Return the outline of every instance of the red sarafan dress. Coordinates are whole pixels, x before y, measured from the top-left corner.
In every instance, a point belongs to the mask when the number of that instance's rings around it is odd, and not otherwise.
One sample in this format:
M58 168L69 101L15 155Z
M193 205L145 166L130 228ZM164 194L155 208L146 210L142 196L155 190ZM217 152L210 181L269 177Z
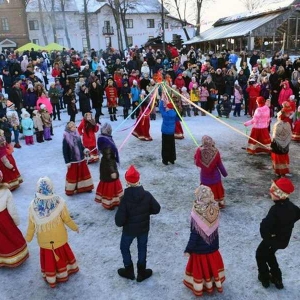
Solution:
M37 191L34 198L31 203L29 209L29 222L26 237L26 239L29 243L33 238L36 232L38 242L40 249L40 265L43 279L53 288L55 287L57 282L64 282L68 280L70 275L79 271L76 259L68 243L68 236L66 226L67 226L74 231L78 231L78 227L70 216L65 201L59 196L53 193L53 186L51 181L47 176L39 179L37 186Z
M298 111L296 113L296 119L293 125L292 136L292 140L298 142L300 142L300 110L298 107Z
M150 117L151 109L142 105L141 108L139 115L136 122L137 124L133 132L132 131L132 135L139 139L143 141L151 141L153 140L150 134Z
M98 150L97 150L95 133L96 134L97 133L99 129L99 125L96 123L94 119L88 117L88 115L92 115L90 113L86 113L83 120L81 122L78 127L78 132L82 137L82 142L84 147L89 149L90 151L88 162L89 163L93 163L98 161L99 159Z
M12 191L18 188L23 181L23 180L18 169L15 161L12 155L12 147L4 142L0 144L0 171L2 171L3 175L3 183L7 183L10 190Z
M22 264L29 256L26 242L21 232L17 226L19 225L19 219L17 211L13 201L12 193L11 193L6 184L0 183L0 267L4 267L13 268L18 266Z
M222 257L219 251L219 239L218 235L219 215L219 209L218 204L213 199L214 196L209 187L202 185L195 192L197 198L194 202L193 208L191 214L191 229L189 241L184 252L189 254L189 259L186 268L183 283L197 296L202 296L203 292L212 293L215 287L220 294L223 290L223 283L225 279L224 265ZM200 188L202 195L198 197Z

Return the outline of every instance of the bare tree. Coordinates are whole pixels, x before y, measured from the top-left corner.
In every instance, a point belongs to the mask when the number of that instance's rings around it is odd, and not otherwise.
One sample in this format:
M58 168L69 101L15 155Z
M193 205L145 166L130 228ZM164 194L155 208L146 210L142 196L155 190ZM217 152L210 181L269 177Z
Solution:
M91 46L90 39L90 31L88 19L88 6L89 0L83 0L84 10L84 23L86 35L87 45L88 50L90 50Z
M183 28L183 30L186 36L186 39L189 40L190 38L188 32L186 28L187 22L187 14L188 0L165 0L165 4L168 8L169 7L174 10L178 17Z
M57 35L56 26L55 9L55 0L51 0L51 4L50 17L52 28L54 42L57 43Z
M251 12L259 8L268 4L281 2L281 0L266 0L268 1L262 0L240 0L240 1L249 12Z
M201 14L203 6L204 0L196 0L196 9L197 7L196 12L196 36L200 35L201 21Z
M67 41L68 48L71 48L71 44L69 35L67 23L66 16L65 8L66 2L68 0L60 0L60 5L63 17L64 28L65 34Z
M43 37L45 45L48 45L48 40L45 28L44 18L43 15L43 10L41 0L38 0L38 12L41 26L42 32Z

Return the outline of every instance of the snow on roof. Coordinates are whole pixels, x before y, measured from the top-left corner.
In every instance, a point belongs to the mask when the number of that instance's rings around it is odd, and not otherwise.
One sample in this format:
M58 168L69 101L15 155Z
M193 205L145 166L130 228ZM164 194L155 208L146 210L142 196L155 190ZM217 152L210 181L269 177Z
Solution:
M246 12L237 14L222 18L221 18L213 25L222 25L223 23L227 23L239 21L243 19L255 17L256 15L265 14L271 13L277 10L285 9L286 8L294 2L294 0L286 0L279 2L275 3L271 3L263 7L265 7L266 8L261 8L251 11L252 12L247 11Z

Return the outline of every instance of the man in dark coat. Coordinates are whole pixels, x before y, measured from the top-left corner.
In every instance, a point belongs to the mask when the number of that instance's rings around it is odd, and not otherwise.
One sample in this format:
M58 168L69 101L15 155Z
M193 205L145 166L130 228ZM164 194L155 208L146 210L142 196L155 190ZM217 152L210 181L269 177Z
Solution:
M21 106L23 102L22 93L22 91L20 87L20 81L15 81L12 88L10 91L10 95L9 93L10 101L15 104L15 108L19 115L20 117L21 111Z
M282 289L283 287L281 270L280 269L275 254L278 249L284 249L288 246L294 225L294 223L300 219L300 208L289 201L289 195L294 191L294 187L291 181L287 178L283 177L272 183L270 190L271 199L276 203L271 208L266 216L262 221L260 225L260 232L263 239L256 251L256 259L259 273L258 278L259 280L265 288L269 287L270 281L275 284L277 289Z
M130 246L135 238L137 238L138 254L137 271L138 269L137 281L140 282L148 278L152 275L152 269L146 269L147 245L148 235L150 228L150 215L160 213L160 206L151 193L145 190L139 183L140 175L133 165L125 172L125 177L128 187L124 190L124 195L115 216L115 222L118 227L123 227L123 229L120 246L121 251L125 268L118 269L118 274L122 277L133 280L135 277L133 265L130 252Z

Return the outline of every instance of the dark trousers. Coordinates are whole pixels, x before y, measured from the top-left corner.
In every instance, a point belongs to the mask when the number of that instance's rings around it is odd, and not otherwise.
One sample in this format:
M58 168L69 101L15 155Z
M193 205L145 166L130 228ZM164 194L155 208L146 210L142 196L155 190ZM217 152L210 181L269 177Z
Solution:
M127 235L124 233L122 233L121 241L120 246L121 254L122 252L123 262L125 267L131 265L132 263L131 255L130 251L130 247L134 239L137 238L138 258L138 264L145 265L146 263L147 252L148 232L145 233L137 236L133 236Z
M176 154L175 141L174 134L169 135L167 134L162 134L162 149L161 153L163 162L174 162L176 159Z
M240 116L241 107L241 103L237 103L236 102L234 111L233 115L235 116L237 116L235 115Z
M207 99L207 110L209 113L213 113L212 112L214 109L215 101L216 99L209 96Z
M109 107L108 110L110 115L116 114L116 107Z
M100 123L101 108L102 107L99 107L95 108L95 113L96 111L95 115L95 119L96 123Z
M278 263L275 254L275 252L279 249L271 247L270 244L263 240L258 247L256 251L256 259L259 273L263 276L267 278L268 278L270 272L275 277L279 277L276 275L281 274Z
M53 108L53 118L56 119L56 115L57 115L59 120L60 120L60 104L58 103L51 103Z
M36 131L36 139L38 143L40 143L44 142L44 138L43 137L44 131Z
M71 113L70 116L70 122L73 121L71 122L75 122L76 113Z

